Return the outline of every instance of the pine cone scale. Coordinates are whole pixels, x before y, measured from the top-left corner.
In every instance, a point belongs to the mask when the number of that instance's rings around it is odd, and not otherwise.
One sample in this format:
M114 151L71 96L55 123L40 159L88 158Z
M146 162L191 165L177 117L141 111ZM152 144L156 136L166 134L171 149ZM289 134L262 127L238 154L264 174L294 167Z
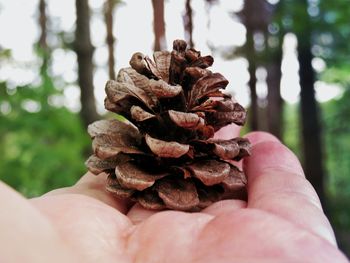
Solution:
M115 174L111 173L108 177L107 179L106 186L106 190L110 193L119 198L123 198L122 199L126 198L130 198L134 194L136 190L126 188L121 186L119 182L116 178Z
M170 52L166 51L156 51L153 56L156 64L156 66L160 74L161 78L162 79L167 83L169 83L169 70L171 57Z
M193 106L197 106L199 101L204 97L209 97L211 93L212 94L216 93L219 89L224 89L228 84L228 83L227 79L223 77L220 73L214 73L203 77L198 80L191 90L189 96L188 100L189 102L188 108L191 110ZM221 92L219 96L223 95Z
M147 209L156 210L161 210L166 208L166 206L162 199L160 198L158 194L154 189L150 188L143 191L142 194L137 195L137 200L140 205Z
M105 170L109 170L114 169L117 165L117 160L113 158L104 160L101 159L95 155L91 155L88 159L85 164L88 168L93 174L99 174L105 171Z
M222 186L223 184L224 188L228 189L232 192L243 188L246 186L247 182L246 178L243 172L241 171L236 167L235 166L231 166L230 172L228 176L222 181Z
M138 122L141 122L152 119L155 119L156 117L155 115L146 111L142 108L134 105L135 106L132 106L130 110L131 116L132 119Z
M153 138L147 134L146 134L145 138L147 144L152 152L156 155L160 157L167 158L178 158L188 153L190 149L190 145L186 144L182 144L175 141L173 141L169 142Z
M160 174L156 174L150 173L144 170L141 170L138 166L131 162L126 162L116 167L115 170L116 177L119 183L123 188L136 190L141 191L150 187L158 180L166 176L166 173Z
M88 126L88 133L93 139L96 135L101 134L113 135L120 134L123 136L129 137L134 139L134 140L138 141L142 138L141 137L137 128L126 122L122 122L117 120L101 120L93 123Z
M185 211L194 209L198 205L200 201L199 200L198 195L195 184L189 180L185 180L181 178L172 178L168 177L161 181L157 187L158 194L160 198L161 198L168 208L177 210L181 210Z
M204 185L208 186L215 185L220 183L229 175L230 171L230 165L224 162L222 162L215 160L201 160L203 161L199 161L187 166L186 168L188 168L191 172L194 177L199 179Z
M104 134L99 134L93 139L92 146L93 151L95 154L97 156L103 160L113 157L117 156L119 153L138 154L142 154L143 152L137 148L132 143L132 142L121 139L119 136L108 135Z
M188 129L194 129L198 128L199 125L204 125L204 121L203 118L199 117L197 114L191 113L180 112L180 111L169 110L168 113L170 118L177 126Z

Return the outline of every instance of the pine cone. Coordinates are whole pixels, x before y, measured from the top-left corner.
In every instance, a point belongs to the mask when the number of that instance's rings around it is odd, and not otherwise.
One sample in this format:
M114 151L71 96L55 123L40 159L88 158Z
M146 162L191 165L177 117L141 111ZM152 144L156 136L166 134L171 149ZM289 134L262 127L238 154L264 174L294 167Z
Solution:
M98 121L88 126L88 131L93 140L92 144L94 153L86 162L88 169L96 175L104 172L109 174L106 189L118 198L130 198L148 209L171 209L187 211L197 211L223 198L246 198L246 176L232 163L250 154L250 144L247 139L239 138L224 140L213 139L214 133L221 128L231 123L241 125L245 124L246 112L241 105L232 101L231 97L221 92L229 83L220 73L213 73L206 68L213 64L213 58L209 56L201 56L199 51L188 49L185 40L174 40L172 52L164 51L154 53L154 61L140 53L135 53L130 60L131 67L121 69L116 80L107 81L105 106L108 110L124 116L129 122L115 119Z

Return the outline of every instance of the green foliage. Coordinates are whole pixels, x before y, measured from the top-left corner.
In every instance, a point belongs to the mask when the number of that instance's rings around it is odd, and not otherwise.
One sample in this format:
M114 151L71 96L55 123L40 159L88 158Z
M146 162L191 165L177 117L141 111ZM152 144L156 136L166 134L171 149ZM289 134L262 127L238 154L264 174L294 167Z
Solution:
M350 33L350 29L348 25L349 24L350 8L348 1L344 0L337 0L331 1L323 0L319 0L319 13L317 22L315 25L316 29L315 39L315 43L317 46L316 55L322 57L326 61L329 66L335 66L340 67L345 66L350 67L350 56L349 52L350 45L348 40Z
M341 86L346 86L349 82L350 84L350 73L349 75L350 69L350 65L343 65L340 67L330 67L325 70L322 74L321 76L321 80L322 80L329 83L337 83L343 85Z
M338 227L350 229L350 208L348 200L350 200L350 180L349 176L350 172L350 124L348 121L347 117L350 113L349 101L350 97L350 90L346 90L341 98L329 102L324 105L324 119L325 141L327 148L327 152L328 186L328 192L331 202L333 203L332 208L333 221Z
M300 140L300 131L299 110L299 105L297 104L289 104L285 103L284 108L284 121L283 119L284 126L283 137L283 141L299 158L301 157Z
M45 74L43 69L41 85L35 86L30 85L11 88L5 83L0 83L0 146L0 179L24 194L30 197L39 195L55 188L68 186L76 182L79 177L85 172L83 153L89 143L88 137L83 129L78 116L65 108L52 106L48 102L50 96L61 96L54 87L51 78Z

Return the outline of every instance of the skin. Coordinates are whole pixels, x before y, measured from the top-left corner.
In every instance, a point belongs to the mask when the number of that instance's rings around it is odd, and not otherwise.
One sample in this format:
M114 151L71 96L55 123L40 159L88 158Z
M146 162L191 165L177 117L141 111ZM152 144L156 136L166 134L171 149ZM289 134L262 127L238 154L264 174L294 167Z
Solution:
M294 262L349 262L337 247L333 231L323 211L316 193L305 177L299 162L292 152L285 147L273 136L265 133L258 132L247 135L253 144L252 156L246 159L242 165L248 177L248 202L229 200L218 202L198 213L190 213L171 211L158 212L146 210L127 201L117 200L104 191L105 175L95 176L87 172L75 186L53 191L41 197L28 200L4 184L0 183L1 214L0 219L0 262L8 263L27 262L167 262ZM219 133L217 137L226 138L234 136L237 131L231 128Z

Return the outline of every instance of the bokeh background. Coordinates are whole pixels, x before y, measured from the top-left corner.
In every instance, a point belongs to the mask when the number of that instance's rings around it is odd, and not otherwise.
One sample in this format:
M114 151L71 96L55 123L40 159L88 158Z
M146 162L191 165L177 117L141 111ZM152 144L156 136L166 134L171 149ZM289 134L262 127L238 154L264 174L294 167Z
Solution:
M171 48L173 39L185 39L203 54L212 54L215 59L213 70L221 72L230 82L228 90L249 110L249 119L243 132L254 130L264 130L273 133L292 149L302 162L307 176L317 191L335 230L340 247L349 256L350 249L350 124L348 120L350 113L350 3L346 0L129 0L59 0L0 0L0 179L28 197L36 196L55 188L71 185L85 172L84 161L90 150L90 141L85 130L88 123L101 118L110 117L103 107L104 85L108 79L113 79L120 68L128 66L129 59L134 52L139 51L151 55L154 50Z

